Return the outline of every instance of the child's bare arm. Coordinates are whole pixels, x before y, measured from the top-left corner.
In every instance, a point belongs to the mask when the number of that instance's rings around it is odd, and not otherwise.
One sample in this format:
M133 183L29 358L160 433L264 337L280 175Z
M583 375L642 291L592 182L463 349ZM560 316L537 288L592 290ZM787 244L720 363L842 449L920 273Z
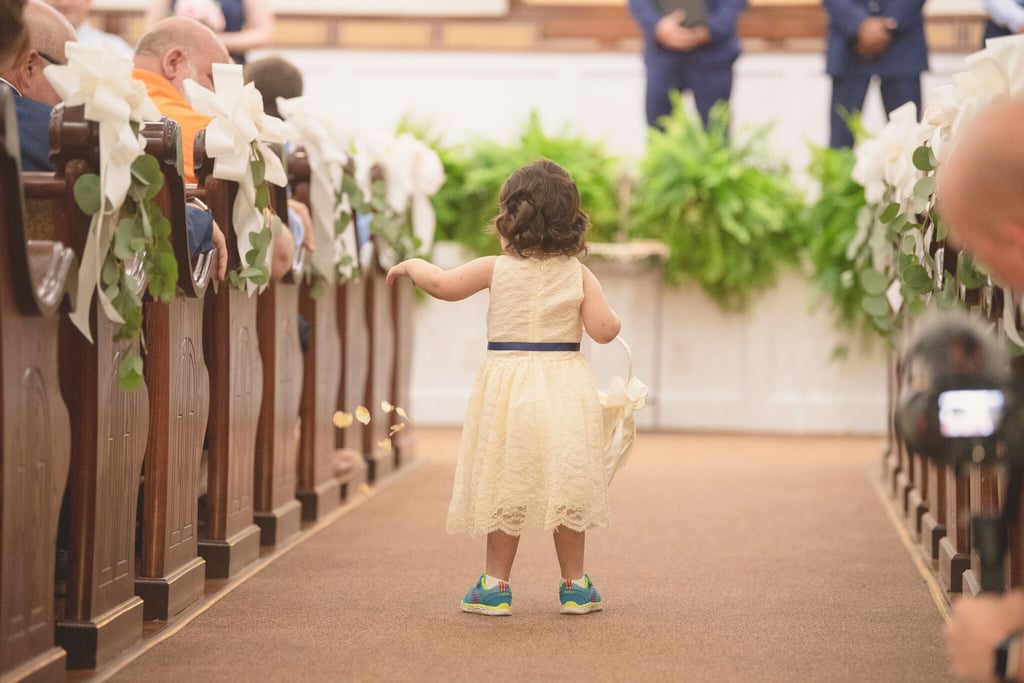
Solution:
M583 322L588 335L597 342L603 344L613 341L620 331L621 325L619 318L609 305L604 295L603 290L598 280L585 265L582 269L584 296L581 311Z
M387 272L387 284L391 284L400 277L407 276L419 287L436 298L448 301L458 301L489 287L496 257L489 256L479 258L447 271L422 259L412 259L398 263Z

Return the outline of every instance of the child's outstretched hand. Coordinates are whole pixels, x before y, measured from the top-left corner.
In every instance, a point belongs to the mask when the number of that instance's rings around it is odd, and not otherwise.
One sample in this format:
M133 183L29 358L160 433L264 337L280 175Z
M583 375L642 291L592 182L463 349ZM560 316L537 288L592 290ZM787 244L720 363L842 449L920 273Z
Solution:
M386 278L387 285L391 285L399 278L408 275L408 261L403 261L390 268L387 273Z

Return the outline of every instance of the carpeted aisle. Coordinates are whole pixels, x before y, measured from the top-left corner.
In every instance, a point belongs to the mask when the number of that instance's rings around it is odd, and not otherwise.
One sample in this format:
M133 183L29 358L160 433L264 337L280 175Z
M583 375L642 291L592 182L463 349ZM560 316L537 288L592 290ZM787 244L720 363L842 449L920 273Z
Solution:
M942 617L891 523L871 481L880 460L881 440L641 434L634 457L612 485L614 526L588 535L588 570L605 597L605 612L579 617L558 615L558 570L551 539L540 533L524 536L513 577L513 616L500 619L460 613L457 602L483 567L483 541L445 535L443 527L458 441L457 430L418 430L420 464L333 524L279 558L169 639L142 655L115 676L117 681L830 681L948 681L941 637Z

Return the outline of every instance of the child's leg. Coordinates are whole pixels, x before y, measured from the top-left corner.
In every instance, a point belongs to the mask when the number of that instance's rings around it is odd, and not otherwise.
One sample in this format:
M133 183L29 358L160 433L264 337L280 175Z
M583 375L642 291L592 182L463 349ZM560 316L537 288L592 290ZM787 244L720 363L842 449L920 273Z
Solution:
M584 573L585 532L575 531L559 525L553 533L555 547L563 579L577 579L583 577Z
M519 542L519 537L509 535L499 530L487 535L486 568L487 575L509 582L510 573Z

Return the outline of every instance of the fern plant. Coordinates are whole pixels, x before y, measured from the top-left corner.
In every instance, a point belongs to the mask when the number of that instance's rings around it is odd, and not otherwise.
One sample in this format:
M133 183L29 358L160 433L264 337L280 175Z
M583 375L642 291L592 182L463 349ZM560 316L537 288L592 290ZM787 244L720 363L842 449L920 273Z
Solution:
M631 210L631 235L661 239L671 248L664 276L671 285L694 280L723 310L736 311L744 309L754 294L774 285L781 266L796 265L807 242L807 227L801 216L803 201L782 165L769 160L763 149L768 127L759 129L742 142L730 138L728 107L722 102L711 110L708 129L682 105L679 93L673 93L673 112L663 119L664 131L651 129Z
M580 192L582 208L590 217L592 225L587 241L612 241L620 230L618 188L620 173L618 159L609 153L602 142L591 140L565 129L558 134L549 134L544 131L537 113L533 112L518 137L508 145L480 138L458 147L436 147L443 163L447 181L433 200L437 218L436 239L458 241L477 254L493 254L499 251L498 240L485 229L497 213L499 191L508 176L521 167L543 158L551 159L565 168L574 179Z
M872 244L870 225L876 220L872 210L865 202L864 188L850 176L856 161L852 150L812 146L808 173L820 188L818 199L808 204L804 221L811 227L808 252L812 267L811 280L824 296L821 304L829 307L835 328L847 334L835 350L836 356L845 357L855 342L868 349L877 337L887 337L895 330L895 316L887 306L871 308L864 305L866 299L883 296L888 284L885 278L873 265L873 254L879 245ZM876 311L876 316L869 313L869 308Z

